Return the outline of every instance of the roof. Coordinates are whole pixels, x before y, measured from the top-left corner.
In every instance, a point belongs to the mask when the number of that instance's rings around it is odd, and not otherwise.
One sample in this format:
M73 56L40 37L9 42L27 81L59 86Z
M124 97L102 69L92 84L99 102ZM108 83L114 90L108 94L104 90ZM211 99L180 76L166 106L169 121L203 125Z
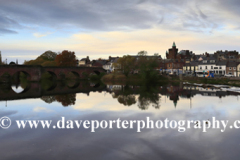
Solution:
M227 61L218 61L216 65L227 65Z
M190 64L192 66L198 66L199 62L197 61L191 61Z
M240 63L236 62L228 62L227 65L227 67L238 67L236 66Z
M207 65L216 64L217 62L215 58L214 59L210 58L208 60L204 58L203 60L199 62L199 65ZM214 61L213 62L213 60L214 60ZM206 61L208 62L205 62Z
M117 62L119 58L117 58L112 62L115 63Z
M107 63L109 61L105 60L97 60L95 61L103 65Z
M86 61L87 58L83 58L79 61Z
M185 66L198 66L199 62L197 61L192 61L189 63L185 63Z

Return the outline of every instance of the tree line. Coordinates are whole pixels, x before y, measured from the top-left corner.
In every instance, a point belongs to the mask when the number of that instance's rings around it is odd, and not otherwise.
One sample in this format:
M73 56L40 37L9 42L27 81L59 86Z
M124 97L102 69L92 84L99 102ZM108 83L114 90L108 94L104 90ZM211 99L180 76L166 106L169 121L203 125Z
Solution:
M77 59L75 53L76 52L67 51L69 50L65 50L60 53L57 54L56 52L48 51L45 52L34 60L26 61L25 60L24 65L33 65L50 66L76 66L77 64Z
M127 55L120 58L119 58L117 62L112 65L119 70L127 77L131 74L132 74L136 72L140 75L142 80L157 79L158 77L158 71L155 69L159 66L158 55L159 54L154 54L154 56L147 56L147 52L145 51L142 51L138 52L137 56L133 56Z

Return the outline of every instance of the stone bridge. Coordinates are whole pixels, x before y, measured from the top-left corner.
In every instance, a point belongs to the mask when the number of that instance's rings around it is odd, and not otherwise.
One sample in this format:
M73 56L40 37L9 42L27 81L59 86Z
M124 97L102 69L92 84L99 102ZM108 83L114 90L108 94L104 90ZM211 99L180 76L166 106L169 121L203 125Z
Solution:
M39 81L41 78L42 74L47 72L51 74L53 76L57 78L57 80L58 80L65 76L69 73L73 73L76 77L80 79L84 79L86 75L93 74L99 74L107 71L100 67L44 67L40 66L22 65L0 65L0 77L4 75L6 73L12 76L15 74L20 74L18 73L22 72L28 75L28 80L33 81Z

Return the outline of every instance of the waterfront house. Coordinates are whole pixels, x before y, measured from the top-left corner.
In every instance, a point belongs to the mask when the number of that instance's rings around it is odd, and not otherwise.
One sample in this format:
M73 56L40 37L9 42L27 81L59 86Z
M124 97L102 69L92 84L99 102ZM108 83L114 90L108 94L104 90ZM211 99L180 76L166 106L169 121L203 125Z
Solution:
M237 68L239 63L237 62L227 62L226 70L226 74L232 75L236 77L237 75Z
M90 60L88 55L86 58L82 58L79 62L78 60L79 66L88 66L90 64Z
M184 66L183 67L183 73L188 74L193 74L198 70L198 66L200 62L196 61L190 61L192 62L186 61Z
M202 61L199 62L198 68L197 72L206 72L211 71L216 75L224 75L226 71L226 66L227 62L225 61L215 61L217 60L213 57L204 57Z

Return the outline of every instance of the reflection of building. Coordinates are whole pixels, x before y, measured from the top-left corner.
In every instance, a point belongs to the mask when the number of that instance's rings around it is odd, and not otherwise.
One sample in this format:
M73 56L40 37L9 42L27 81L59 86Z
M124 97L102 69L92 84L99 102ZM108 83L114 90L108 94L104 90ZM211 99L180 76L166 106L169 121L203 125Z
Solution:
M197 86L185 85L183 88L184 93L191 93L192 98L195 95L199 94L203 96L215 96L220 98L223 97L233 95L240 95L240 93L236 92L225 91L219 88L211 87L205 87L207 88Z
M115 91L122 90L124 87L124 85L107 85L107 89L111 91Z

